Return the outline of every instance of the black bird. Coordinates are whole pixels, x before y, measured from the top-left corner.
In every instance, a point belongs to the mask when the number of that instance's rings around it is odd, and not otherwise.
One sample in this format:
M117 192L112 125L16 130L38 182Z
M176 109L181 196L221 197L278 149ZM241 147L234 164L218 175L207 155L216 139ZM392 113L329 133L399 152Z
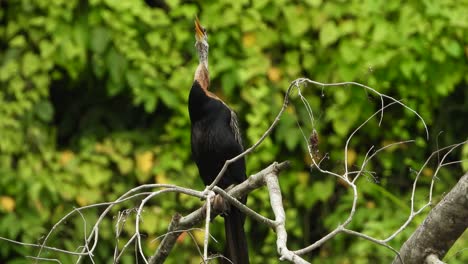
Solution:
M243 152L243 148L236 115L222 100L208 90L210 84L208 66L208 44L206 31L196 18L195 27L196 48L199 58L199 64L195 72L194 80L190 92L188 106L191 123L191 144L192 156L197 165L201 177L205 185L211 184L222 168L226 160L230 159ZM224 217L225 222L226 244L225 254L234 264L244 264L249 263L246 238L243 226L245 221L245 215L232 205L230 210ZM246 178L245 158L242 158L229 165L218 186L225 189L231 185L243 182ZM240 200L245 204L246 196Z

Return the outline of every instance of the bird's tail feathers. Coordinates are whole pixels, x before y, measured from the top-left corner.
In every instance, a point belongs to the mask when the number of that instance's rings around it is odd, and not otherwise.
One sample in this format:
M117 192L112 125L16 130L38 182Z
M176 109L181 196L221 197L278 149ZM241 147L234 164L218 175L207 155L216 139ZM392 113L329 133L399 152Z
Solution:
M243 264L249 264L248 248L246 239L246 235L244 229L245 216L237 207L231 206L229 213L224 218L225 223L226 243L225 253L230 262L226 260L225 264L226 263Z

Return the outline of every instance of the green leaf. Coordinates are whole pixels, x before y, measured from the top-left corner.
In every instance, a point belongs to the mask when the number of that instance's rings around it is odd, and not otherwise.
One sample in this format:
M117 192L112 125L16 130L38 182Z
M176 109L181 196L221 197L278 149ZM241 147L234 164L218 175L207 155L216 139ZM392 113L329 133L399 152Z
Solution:
M179 103L179 101L177 97L174 92L168 90L164 88L160 89L159 88L158 92L162 101L168 106L172 108L175 108Z
M92 187L96 187L101 185L106 182L111 178L112 174L109 170L98 165L91 163L84 163L86 164L82 164L80 169L80 173L82 177L88 186Z
M318 7L322 4L322 0L306 0L305 2L312 6L313 7Z
M114 89L112 94L114 94L120 90L125 72L127 68L127 62L124 56L123 56L114 49L110 49L107 55L107 66L109 67L110 77L111 81L115 84L111 86L108 87L111 88L113 87L117 89Z
M35 112L36 114L42 121L47 122L51 121L53 117L54 111L53 107L49 101L42 101L38 103L35 108Z
M347 41L345 40L340 43L339 48L340 53L344 60L347 64L351 64L357 62L359 58L359 53L355 51L358 50L363 46L361 42L357 39L352 39L351 41Z
M38 56L30 52L29 52L24 55L22 63L23 74L28 77L30 76L39 70L41 66Z
M465 143L462 149L462 166L464 171L468 171L468 143Z
M303 35L310 27L310 23L307 22L307 18L305 14L308 11L302 6L297 6L289 5L285 7L283 7L283 12L285 16L287 21L287 25L292 37L299 37Z
M112 38L111 34L106 28L102 27L97 27L93 29L91 34L92 36L90 39L90 44L91 50L99 54L103 53L108 47L110 43Z
M447 39L446 38L442 39L442 45L446 52L451 56L455 58L457 58L461 56L463 52L462 49L461 45L455 40L451 39Z
M10 40L10 47L13 47L22 48L26 45L26 41L23 35L18 35L16 36Z
M333 194L335 183L334 185L334 181L330 180L325 180L327 181L323 181L315 182L312 188L312 191L316 196L318 200L324 202L328 200L331 196Z
M320 44L325 47L326 47L335 42L339 37L339 32L336 25L334 21L327 21L323 26L320 31L320 35L319 36L320 40Z
M52 42L46 40L42 40L39 44L39 46L42 60L43 59L48 59L53 55L55 51L55 47L52 43Z

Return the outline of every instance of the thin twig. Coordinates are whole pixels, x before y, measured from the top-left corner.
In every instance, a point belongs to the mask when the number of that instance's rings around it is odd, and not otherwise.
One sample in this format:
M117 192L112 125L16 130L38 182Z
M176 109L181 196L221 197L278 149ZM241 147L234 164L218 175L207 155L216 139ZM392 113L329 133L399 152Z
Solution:
M214 192L209 192L207 197L206 210L205 230L204 242L203 261L205 263L207 263L208 255L208 248L210 235L209 228L210 223L211 219L210 220L211 212L211 201L215 194Z

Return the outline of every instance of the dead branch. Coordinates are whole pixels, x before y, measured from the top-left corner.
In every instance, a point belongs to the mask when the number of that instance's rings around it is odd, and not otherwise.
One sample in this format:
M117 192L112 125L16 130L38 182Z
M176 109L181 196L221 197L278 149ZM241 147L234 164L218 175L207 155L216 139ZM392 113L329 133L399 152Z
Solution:
M206 209L202 207L184 217L178 215L174 216L168 229L168 233L164 237L158 248L156 250L155 254L149 259L148 264L154 264L163 263L168 256L180 234L185 230L193 227L205 220ZM246 195L252 191L264 185L266 176L275 173L276 176L282 168L283 170L288 164L284 162L279 164L275 162L271 165L256 174L249 177L242 183L233 187L232 189L227 192L222 192L225 197L238 198ZM233 205L237 207L244 212L248 216L258 220L258 214L239 202L238 203L234 202ZM261 218L261 222L270 223L274 221L266 218ZM222 212L213 210L212 213L216 216ZM221 188L217 188L214 190L220 192ZM227 199L232 203L233 199Z
M400 251L401 258L403 262L396 258L393 263L398 264L403 263L407 264L431 262L432 263L441 263L434 260L437 259L442 259L458 238L461 236L468 226L468 173L466 173L443 199L432 209L427 217L424 221L412 235L403 245Z

